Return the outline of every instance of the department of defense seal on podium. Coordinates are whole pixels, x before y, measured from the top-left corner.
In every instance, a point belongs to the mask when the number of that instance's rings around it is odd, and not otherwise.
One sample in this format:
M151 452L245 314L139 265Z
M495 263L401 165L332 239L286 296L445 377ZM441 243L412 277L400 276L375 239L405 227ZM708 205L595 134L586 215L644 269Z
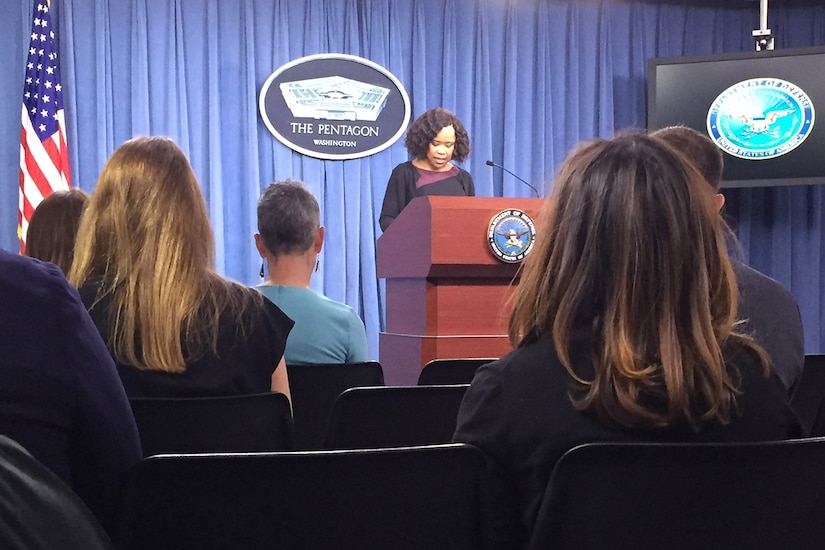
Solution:
M507 263L519 263L528 255L533 246L536 232L534 222L524 211L517 209L507 209L495 215L490 222L487 235L490 248L494 255L500 260Z

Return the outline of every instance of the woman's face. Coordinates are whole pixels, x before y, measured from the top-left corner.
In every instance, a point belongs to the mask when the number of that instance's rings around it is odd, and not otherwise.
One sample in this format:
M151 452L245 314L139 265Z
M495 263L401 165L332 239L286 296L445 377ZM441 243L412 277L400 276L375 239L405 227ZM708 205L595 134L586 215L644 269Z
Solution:
M424 159L432 171L447 171L450 167L449 163L452 157L455 146L456 136L454 127L452 125L442 128L429 144L426 158Z

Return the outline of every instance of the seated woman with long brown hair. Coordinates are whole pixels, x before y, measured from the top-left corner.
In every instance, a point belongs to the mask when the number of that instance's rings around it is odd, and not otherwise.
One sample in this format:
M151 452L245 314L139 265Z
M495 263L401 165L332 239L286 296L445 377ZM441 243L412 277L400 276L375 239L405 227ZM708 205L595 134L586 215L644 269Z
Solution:
M290 396L283 352L292 321L256 291L222 278L214 270L214 237L199 184L183 151L172 140L162 137L141 137L128 140L111 155L102 171L79 230L70 281L78 287L83 300L109 348L129 397L176 397L213 396L278 391Z
M72 263L76 237L82 215L89 202L89 195L80 189L57 191L45 198L36 208L30 219L27 230L25 253L28 256L53 263L59 267L64 274L68 273Z
M534 249L524 262L510 320L510 339L515 351L479 369L460 407L455 441L472 443L488 454L495 466L495 495L500 507L498 534L515 548L530 535L552 468L564 452L579 444L598 441L723 441L776 440L802 435L780 380L768 369L766 354L751 338L740 332L736 318L737 287L726 247L727 228L717 212L714 192L697 171L664 143L643 135L624 135L608 140L596 140L579 147L563 162L538 224L539 233Z

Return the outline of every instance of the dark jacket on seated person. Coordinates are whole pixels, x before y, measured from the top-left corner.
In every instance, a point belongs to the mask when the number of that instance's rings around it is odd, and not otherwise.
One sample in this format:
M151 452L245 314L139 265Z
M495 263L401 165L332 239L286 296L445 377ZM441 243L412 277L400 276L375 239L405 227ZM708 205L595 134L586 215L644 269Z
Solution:
M136 424L124 390L107 349L74 288L55 265L0 251L0 400L0 433L14 439L72 488L95 514L104 526L108 527L122 480L128 469L143 459Z
M751 334L770 356L772 367L790 394L801 375L804 364L804 343L803 328L799 308L794 296L776 281L740 262L732 261L740 294L738 309L738 317L746 321L743 332Z
M497 529L500 540L525 540L536 519L542 498L554 465L566 451L580 444L603 441L640 441L698 442L779 440L803 436L802 427L790 408L784 388L776 375L764 376L761 367L747 355L730 349L726 350L726 363L737 369L741 377L737 407L739 413L728 425L707 424L697 433L686 427L670 427L662 430L613 428L605 425L594 415L574 409L568 394L574 382L558 358L551 340L540 340L510 353L498 361L480 367L460 407L454 441L474 444L490 457L495 467L493 488L498 520L502 522ZM578 375L587 380L594 378L588 347L581 344L571 348L571 356Z

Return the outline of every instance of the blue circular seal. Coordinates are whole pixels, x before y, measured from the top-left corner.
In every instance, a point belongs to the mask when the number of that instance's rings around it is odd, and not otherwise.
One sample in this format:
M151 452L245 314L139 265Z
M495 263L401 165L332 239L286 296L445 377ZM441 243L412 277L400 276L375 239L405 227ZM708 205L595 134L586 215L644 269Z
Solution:
M492 253L500 260L507 263L520 263L529 253L533 246L536 232L533 220L523 211L516 209L508 209L497 214L491 219L488 229L488 240Z
M808 95L798 86L790 82L775 78L756 78L739 82L722 92L711 104L707 118L708 133L722 150L733 156L750 160L764 160L784 155L799 146L809 135L814 125L815 109Z

